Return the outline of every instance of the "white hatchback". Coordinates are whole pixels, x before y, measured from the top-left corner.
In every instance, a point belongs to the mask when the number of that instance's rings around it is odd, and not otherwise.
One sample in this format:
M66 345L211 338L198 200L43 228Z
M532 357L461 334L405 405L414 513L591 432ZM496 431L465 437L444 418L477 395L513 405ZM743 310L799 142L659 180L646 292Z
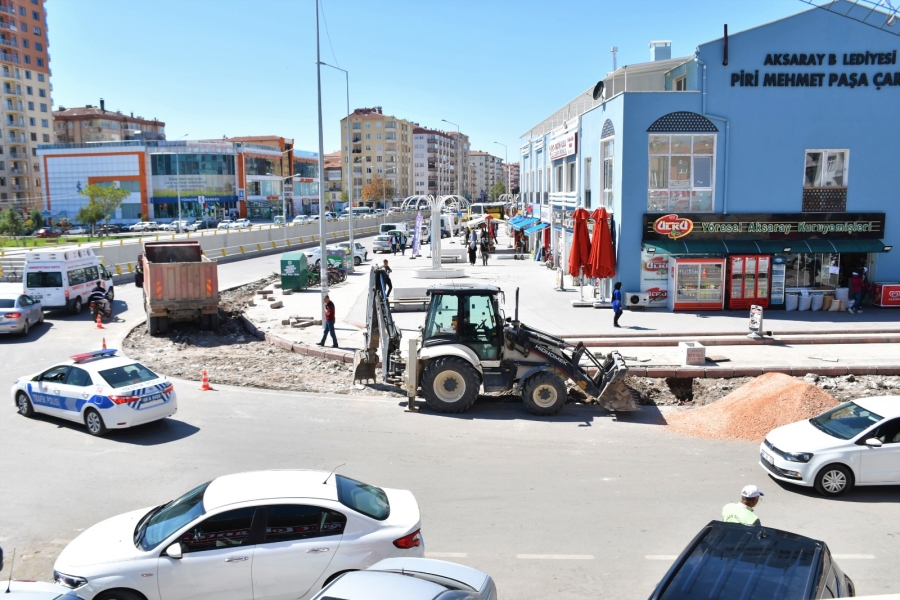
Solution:
M824 496L838 496L856 485L900 485L900 396L884 396L859 399L841 404L816 417L777 428L769 433L760 447L760 464L773 477L779 480L804 486L813 486Z
M422 557L424 547L420 532L420 512L413 494L407 490L382 489L342 476L320 471L272 470L226 475L203 484L176 499L156 507L137 510L108 519L84 531L63 550L54 566L56 582L73 589L85 600L101 597L125 600L301 600L312 596L336 577L348 571L364 569L388 557Z
M13 384L11 394L19 414L28 417L41 413L85 424L90 434L98 436L105 434L108 430L132 427L172 416L177 410L177 401L173 385L134 360L115 356L116 350L111 349L76 355L70 360L40 372L19 378Z

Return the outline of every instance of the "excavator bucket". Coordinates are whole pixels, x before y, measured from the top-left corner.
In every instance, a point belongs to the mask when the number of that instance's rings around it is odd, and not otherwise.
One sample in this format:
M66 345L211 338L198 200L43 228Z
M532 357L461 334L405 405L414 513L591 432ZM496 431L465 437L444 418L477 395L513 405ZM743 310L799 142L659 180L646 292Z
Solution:
M639 410L634 391L626 385L624 380L628 370L625 362L619 352L612 351L602 363L602 367L593 380L601 392L597 400L598 404L609 411L634 411Z
M370 380L374 383L376 380L376 367L379 363L379 359L376 353L365 350L356 350L354 356L354 382L362 382Z

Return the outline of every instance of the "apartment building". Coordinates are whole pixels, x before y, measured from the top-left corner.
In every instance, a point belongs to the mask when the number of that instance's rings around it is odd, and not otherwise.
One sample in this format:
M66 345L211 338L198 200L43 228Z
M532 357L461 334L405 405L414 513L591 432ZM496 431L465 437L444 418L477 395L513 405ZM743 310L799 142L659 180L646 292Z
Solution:
M504 174L503 183L508 186L508 193L512 193L519 188L520 184L519 182L520 176L520 168L519 163L513 163L504 166Z
M362 187L376 178L385 178L393 185L396 197L403 198L413 194L413 166L412 153L414 123L392 116L384 114L381 106L370 108L358 108L350 115L341 120L342 156L342 166L352 168L352 199L355 201L361 197Z
M490 194L490 189L495 183L500 182L506 187L505 172L503 166L503 159L481 151L474 151L470 153L473 175L472 188L472 196L475 201L486 201Z
M48 44L48 36L44 0L0 0L0 77L2 84L0 91L0 185L0 211L12 206L25 211L41 206L42 173L37 156L38 145L52 142L52 104Z
M324 159L324 175L323 184L325 187L325 192L326 204L330 203L332 207L341 202L341 196L344 185L344 178L341 160L341 151L334 152L325 154Z
M147 140L165 140L165 123L155 119L145 119L141 116L127 115L119 111L106 111L105 102L101 97L99 107L90 105L74 108L59 107L53 114L53 125L56 143L78 143L112 141Z

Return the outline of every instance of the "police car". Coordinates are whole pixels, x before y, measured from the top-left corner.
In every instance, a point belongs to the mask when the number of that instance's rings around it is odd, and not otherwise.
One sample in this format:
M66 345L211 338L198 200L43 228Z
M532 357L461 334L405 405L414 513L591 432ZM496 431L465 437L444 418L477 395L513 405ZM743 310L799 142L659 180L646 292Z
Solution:
M172 416L177 410L176 395L172 384L133 360L115 355L117 350L111 349L75 355L69 360L38 373L19 378L12 386L11 392L18 413L28 418L38 412L86 424L89 433L96 436L104 435L109 429L127 428Z

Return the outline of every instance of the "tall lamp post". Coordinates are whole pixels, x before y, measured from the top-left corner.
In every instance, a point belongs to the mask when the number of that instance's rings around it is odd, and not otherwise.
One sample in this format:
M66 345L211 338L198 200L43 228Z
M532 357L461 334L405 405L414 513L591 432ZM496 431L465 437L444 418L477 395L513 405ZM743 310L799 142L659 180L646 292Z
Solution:
M328 267L326 241L325 212L324 208L325 198L324 185L321 184L324 177L324 150L323 127L321 81L320 41L319 12L319 0L315 1L316 14L316 39L317 91L318 133L318 170L320 181L318 189L320 250L320 286L323 301L320 305L323 325L325 321L324 297L328 295Z
M346 136L348 161L345 168L347 172L347 191L349 206L349 241L351 252L351 257L355 255L354 234L353 193L353 189L351 184L350 151L350 126L349 93L349 71L320 61L318 64L343 72L345 74L346 94L346 105L347 113L346 122L347 132ZM349 272L354 272L354 263L352 259L349 266ZM324 174L320 173L320 186L324 184Z
M182 211L180 191L180 167L179 154L176 149L175 155L176 157L176 186L177 194L178 216L178 222L177 229L178 233L182 233ZM185 138L190 134L184 134L184 135L176 139L177 142Z
M507 145L496 141L493 143L503 146L505 150L504 166L507 171L507 184L506 188L507 188L506 192L511 195L510 185L511 181L510 176L511 174L508 163L508 152Z
M456 139L457 143L456 151L457 157L457 195L465 197L462 191L461 183L462 167L461 137L460 126L457 124L442 118L442 121L457 127L458 135Z

